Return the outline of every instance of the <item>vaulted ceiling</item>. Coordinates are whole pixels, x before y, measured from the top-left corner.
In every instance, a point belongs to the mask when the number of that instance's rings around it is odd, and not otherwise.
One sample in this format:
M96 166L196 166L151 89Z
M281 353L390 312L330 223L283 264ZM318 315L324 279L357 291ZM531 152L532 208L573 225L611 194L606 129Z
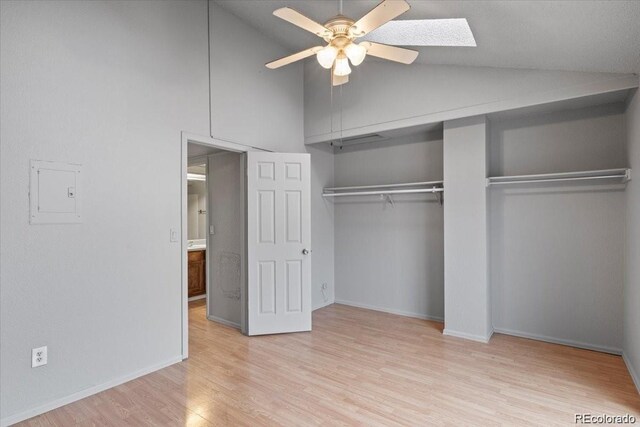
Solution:
M503 1L442 1L408 0L413 8L398 19L467 18L478 46L474 48L427 47L419 48L420 54L416 62L428 64L439 64L595 72L640 73L640 0L618 1ZM338 13L338 1L298 0L217 0L218 4L292 51L298 51L318 44L319 38L271 15L274 10L287 5L321 23ZM343 14L356 19L377 5L378 0L343 0Z

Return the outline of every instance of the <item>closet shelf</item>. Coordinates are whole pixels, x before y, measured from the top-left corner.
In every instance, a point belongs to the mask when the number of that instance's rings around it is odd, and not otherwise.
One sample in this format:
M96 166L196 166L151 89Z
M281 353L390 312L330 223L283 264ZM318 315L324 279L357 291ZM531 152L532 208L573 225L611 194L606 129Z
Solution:
M631 169L625 168L620 168L616 169L596 170L587 171L525 175L503 176L488 177L486 183L487 186L514 184L543 183L554 182L577 181L607 180L619 183L625 183L631 179Z

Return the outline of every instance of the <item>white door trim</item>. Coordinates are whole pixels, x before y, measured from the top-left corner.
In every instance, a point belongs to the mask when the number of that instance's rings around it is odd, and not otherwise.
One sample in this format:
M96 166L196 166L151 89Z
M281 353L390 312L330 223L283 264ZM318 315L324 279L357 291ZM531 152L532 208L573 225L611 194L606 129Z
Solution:
M257 148L222 140L186 132L182 132L181 135L181 298L180 302L181 306L182 340L182 359L188 359L188 269L187 250L188 246L187 215L187 178L188 156L188 146L189 142L224 150L239 153L245 153L249 151L266 151ZM242 312L242 318L244 318L245 302L241 302ZM207 287L209 286L208 273L209 267L207 264ZM209 234L207 231L207 242L209 238ZM209 293L207 288L207 298Z

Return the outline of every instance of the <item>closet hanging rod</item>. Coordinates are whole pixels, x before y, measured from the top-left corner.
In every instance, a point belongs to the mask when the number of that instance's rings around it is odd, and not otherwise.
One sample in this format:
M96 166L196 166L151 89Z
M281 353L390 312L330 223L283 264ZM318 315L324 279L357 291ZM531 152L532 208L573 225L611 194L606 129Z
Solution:
M358 186L341 187L325 188L324 191L340 191L359 190L374 189L385 188L408 187L427 186L438 185L442 185L444 181L440 180L440 181L414 182L409 183L391 184L376 185Z
M444 192L444 188L434 188L427 189L415 189L395 190L363 191L350 192L332 193L323 193L323 197L355 196L378 195L404 194L427 193L439 193Z
M574 181L596 180L603 179L620 179L623 183L631 179L630 175L631 169L622 168L620 169L596 170L588 171L544 174L491 177L487 178L487 186L495 185L512 184L537 183L553 182Z

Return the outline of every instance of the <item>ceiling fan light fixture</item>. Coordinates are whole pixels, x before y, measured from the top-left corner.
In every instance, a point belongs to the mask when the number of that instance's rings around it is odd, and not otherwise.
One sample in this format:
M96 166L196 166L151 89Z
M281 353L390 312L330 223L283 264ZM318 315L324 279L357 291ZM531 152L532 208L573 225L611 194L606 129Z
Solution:
M349 65L349 61L346 55L340 54L335 62L334 75L339 76L346 76L351 73L351 69Z
M331 69L338 54L338 49L331 45L328 45L322 49L317 52L316 56L319 63L323 68L327 69Z
M332 85L337 86L348 82L352 66L358 66L369 56L404 64L412 64L420 53L397 45L434 46L477 46L468 23L464 18L449 19L393 20L411 8L406 0L384 0L356 21L342 14L342 6L339 14L321 24L293 9L286 7L275 10L274 15L323 39L326 44L312 47L265 64L269 69L275 69L315 55L319 63L323 68L332 70ZM354 42L361 37L366 37L359 43Z
M364 60L366 56L367 50L364 46L354 43L350 43L345 47L344 52L351 62L352 65L357 66L361 64Z

